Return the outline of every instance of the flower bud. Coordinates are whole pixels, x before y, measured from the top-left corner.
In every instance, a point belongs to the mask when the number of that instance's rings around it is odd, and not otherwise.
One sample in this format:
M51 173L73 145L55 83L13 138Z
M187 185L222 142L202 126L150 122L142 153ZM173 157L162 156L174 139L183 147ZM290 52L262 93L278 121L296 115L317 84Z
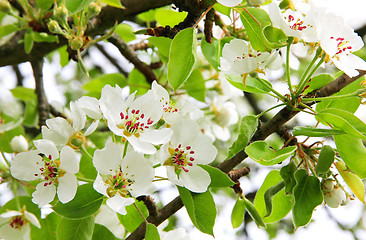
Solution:
M10 4L8 0L0 0L0 12L11 13L12 9Z
M334 189L334 185L333 180L329 179L325 180L323 180L322 183L322 188L324 193L330 192Z
M89 18L99 14L101 11L101 6L99 4L95 3L91 3L89 6L88 11L88 16Z
M324 200L327 205L332 208L336 208L344 202L345 202L347 197L346 196L345 192L340 188L336 186L331 192L326 192L328 193L324 194Z
M65 5L64 4L60 4L56 6L55 6L53 14L56 20L60 22L61 23L67 23L68 11Z
M259 6L263 4L265 0L248 0L249 3L253 6Z
M82 37L74 37L76 38L69 39L69 47L70 45L71 49L76 50L80 49L83 45L84 41L83 41Z
M63 34L63 32L60 26L57 21L55 21L51 19L50 20L47 24L47 26L50 32L52 33L59 34Z
M28 143L24 136L22 136L24 135L14 136L10 143L11 146L14 152L24 152L28 150Z

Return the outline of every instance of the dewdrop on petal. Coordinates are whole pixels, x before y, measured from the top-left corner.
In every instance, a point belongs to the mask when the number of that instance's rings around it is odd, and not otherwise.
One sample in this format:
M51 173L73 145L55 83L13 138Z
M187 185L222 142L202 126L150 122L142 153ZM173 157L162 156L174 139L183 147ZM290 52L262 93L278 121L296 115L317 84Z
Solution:
M11 147L12 148L14 152L18 153L20 152L24 152L28 150L28 143L24 136L22 136L24 135L14 136L10 143Z

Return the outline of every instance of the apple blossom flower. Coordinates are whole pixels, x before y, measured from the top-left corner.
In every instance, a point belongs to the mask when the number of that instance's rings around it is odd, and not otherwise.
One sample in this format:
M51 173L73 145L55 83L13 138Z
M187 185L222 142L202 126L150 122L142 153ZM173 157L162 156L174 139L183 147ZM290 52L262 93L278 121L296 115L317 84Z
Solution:
M143 157L143 155L134 151L128 152L124 158L122 158L123 148L121 144L118 144L108 141L103 149L95 151L93 158L93 163L98 173L97 177L93 185L94 189L100 193L108 197L106 203L108 207L117 212L124 215L127 213L125 207L134 203L135 201L135 197L151 194L155 189L152 183L154 176L154 170L151 161Z
M217 0L217 2L227 7L234 7L238 5L243 1L241 0Z
M3 239L10 240L29 239L30 235L30 223L39 228L41 228L39 221L35 215L23 209L20 211L10 210L0 215L0 238Z
M54 143L48 140L43 139L34 141L34 144L37 150L32 150L28 152L23 152L16 155L12 162L10 170L13 177L18 179L28 181L38 180L42 181L36 186L36 191L31 195L33 196L32 201L40 206L46 205L53 200L56 193L56 187L59 200L63 203L67 203L73 199L76 193L77 187L77 180L74 174L76 174L79 170L79 165L77 156L73 149L68 146L64 146L59 153Z
M233 39L228 43L224 45L222 52L222 57L220 57L220 65L219 69L224 72L230 74L234 74L238 75L251 72L259 68L263 68L271 54L267 52L258 52L251 47L247 42L241 39Z
M109 229L114 235L116 237L120 239L123 239L125 235L125 229L118 219L117 213L112 210L107 206L104 204L102 204L95 217L95 223L98 224L102 225Z
M269 6L269 15L274 27L280 28L287 36L291 36L300 39L304 40L306 42L318 42L319 40L316 30L316 24L314 15L310 14L306 15L301 12L288 9L282 13L280 9L274 1Z
M357 69L362 70L366 70L366 64L364 60L357 56L352 53L362 48L364 44L361 37L356 34L353 29L346 25L342 17L336 15L332 13L319 13L317 20L319 25L317 29L320 41L321 48L325 51L329 58L335 65L339 69L349 76L349 77L353 77L358 75Z
M22 135L17 136L13 137L10 143L11 147L13 150L13 151L18 153L20 152L24 152L28 150L28 143L24 136Z
M193 192L205 192L211 181L210 175L205 170L196 164L209 164L214 160L217 154L217 150L212 143L211 139L207 136L203 135L198 125L193 120L182 120L172 126L173 134L169 143L165 144L159 150L157 156L160 160L162 165L166 167L168 179L176 185L183 186Z
M182 100L174 101L170 98L167 90L161 86L155 81L152 84L151 90L157 99L161 103L163 111L162 117L167 124L171 125L183 118L191 119L196 120L203 117L203 112L198 108L191 103L187 101Z
M153 145L162 144L168 142L172 133L170 129L166 128L162 129L153 129L155 124L161 119L163 110L161 104L155 97L153 92L149 91L145 94L138 98L134 99L134 94L131 94L125 101L121 94L121 89L117 86L113 88L107 84L102 90L102 96L100 100L100 106L104 117L106 118L109 129L116 135L124 137L133 146L134 150L140 152L148 154L153 154L157 151Z

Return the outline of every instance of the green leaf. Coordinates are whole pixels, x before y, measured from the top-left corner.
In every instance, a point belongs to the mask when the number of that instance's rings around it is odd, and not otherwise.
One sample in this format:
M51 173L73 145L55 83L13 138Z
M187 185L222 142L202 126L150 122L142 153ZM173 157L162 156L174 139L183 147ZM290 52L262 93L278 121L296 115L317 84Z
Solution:
M220 41L215 38L212 38L212 43L208 43L204 37L201 41L201 49L203 54L206 59L211 65L213 67L218 71L219 71L218 67L220 66L220 57L221 53L220 46Z
M58 226L57 231L57 240L88 240L92 239L93 232L94 226L94 217L91 215L87 217L79 219L74 219L62 218Z
M294 204L293 196L286 193L285 189L281 188L282 189L275 194L272 194L271 201L271 210L269 211L267 205L266 207L265 195L269 189L283 182L283 181L278 170L271 170L266 177L262 185L255 196L254 205L265 223L270 223L278 221L284 218L291 210ZM270 212L270 215L266 216L266 215Z
M312 127L303 127L297 126L293 128L293 130L292 134L295 136L300 136L319 137L324 137L334 135L346 134L345 133L343 130L333 129L323 129Z
M304 94L306 95L308 93L321 88L322 87L331 82L334 80L333 76L329 74L321 74L311 78L311 80L308 85L310 86L305 90Z
M122 24L117 25L116 29L113 31L118 35L119 35L122 40L126 42L129 42L136 39L136 37L134 33L134 30L131 25L124 23L120 23Z
M297 184L294 189L295 204L292 211L294 224L296 229L301 226L305 225L310 221L313 212L316 206L320 205L323 201L323 194L322 194L320 182L318 178L314 176L309 176L305 169L300 169L295 173L295 177Z
M24 129L22 125L21 126L22 120L22 118L16 121L15 119L9 118L3 114L2 117L3 122L3 126L8 123L11 127L11 129L6 131L2 131L0 128L0 151L9 153L13 153L13 150L10 144L10 143L14 136L23 135L24 137Z
M118 214L118 219L128 232L132 232L144 221L142 217L133 204L128 206L126 206L126 208L127 214L125 215ZM145 218L147 218L149 214L147 209L144 203L140 201L136 201L136 204L140 210L143 214Z
M172 41L169 54L168 71L168 80L170 84L174 90L178 89L188 78L193 70L194 65L196 61L196 32L194 28L188 28L181 31L176 35Z
M52 5L55 2L52 0L36 0L36 3L38 7L44 10L46 10L50 9Z
M50 35L46 33L42 32L33 32L33 38L35 42L58 42L58 36L54 35Z
M348 134L343 134L345 135L340 135L334 136L335 143L337 147L337 151L350 170L351 170L362 179L366 178L366 149L364 145L362 140L358 138Z
M166 59L167 60L169 56L170 47L172 42L172 39L165 37L152 37L148 38L149 43L156 47L159 51L159 54L164 56Z
M63 46L59 48L57 49L59 50L57 50L60 56L60 64L62 68L66 66L70 61L68 52L67 51L67 46Z
M124 8L121 3L120 0L100 0L110 6L118 8L124 9Z
M29 54L31 51L33 47L34 41L33 36L33 32L30 30L29 30L25 33L24 40L24 49L27 54Z
M280 173L281 176L284 181L285 181L286 185L286 190L285 188L286 194L292 194L293 188L295 187L296 183L296 181L294 175L297 169L297 167L295 163L291 161L289 164L281 168Z
M30 88L22 87L17 87L10 90L12 94L14 97L24 101L32 101L37 99L37 97L35 93L35 90Z
M359 138L366 139L366 124L364 123L358 118L353 114L347 111L339 109L331 108L327 108L317 114L318 117L327 122L331 124L335 127L340 129L354 136Z
M291 156L296 149L296 146L291 146L277 150L275 150L269 147L265 141L256 141L251 144L245 148L245 151L251 159L263 165L274 165L280 163L285 160L290 156Z
M332 163L334 162L335 152L332 147L328 145L324 145L322 148L318 158L318 162L316 168L316 172L318 175L322 174L326 174L329 170Z
M229 17L230 19L231 17L231 8L224 6L218 3L217 2L214 6L214 9L219 12Z
M41 225L40 229L35 226L31 224L31 239L41 239L54 240L58 239L56 237L57 227L61 219L61 217L55 213L51 212L45 219L39 219Z
M13 24L10 24L6 25L0 26L0 38L1 38L14 32L20 30L20 29L17 25Z
M187 17L188 13L186 12L180 12L169 9L159 8L160 9L156 9L156 13L155 14L156 20L160 25L164 26L169 25L167 26L173 27L181 22L183 22L186 17Z
M127 79L122 74L118 73L113 73L111 74L105 74L91 80L84 84L82 88L86 90L95 94L96 94L97 98L99 98L103 87L108 84L112 86L113 88L116 84L122 88L126 86L127 86Z
M182 199L184 205L192 222L197 229L204 233L209 234L213 236L213 227L215 222L216 214L216 206L214 201L212 195L209 190L203 193L195 193L191 192L185 188L181 187L178 187L178 190Z
M360 100L358 96L354 96L356 97L351 98L327 101L326 100L322 101L316 105L316 112L320 112L326 108L333 108L340 109L353 113L357 110L360 104ZM358 90L360 89L360 85L361 81L365 80L365 77L362 77L351 83L342 89L337 93L332 95L333 96L337 96L349 94L353 93Z
M231 222L234 229L237 228L243 223L244 219L245 211L245 207L244 200L238 197L236 202L233 208L231 216Z
M98 224L95 224L93 232L92 240L116 240L119 238L116 238L114 234L106 227L102 225Z
M266 208L266 215L263 217L267 217L271 215L272 211L272 198L280 191L285 187L285 183L286 182L282 181L277 184L266 190L265 194L264 192L264 197Z
M186 89L188 95L198 100L198 101L205 102L205 96L206 90L205 81L199 69L194 69L191 74L185 82L184 84L184 88Z
M270 18L268 14L265 10L258 8L251 8L247 7L246 10L242 11L240 15L241 20L244 26L248 36L250 42L252 46L256 51L265 52L269 52L273 49L282 47L286 45L286 37L284 33L280 29L276 29L271 26L272 24ZM273 32L276 35L272 38L268 39ZM264 29L270 27L268 30Z
M256 116L252 115L247 115L241 119L239 127L239 134L236 141L235 141L229 149L227 159L231 158L246 147L253 135L257 129L258 123L258 119Z
M84 9L94 0L65 0L65 4L67 9L73 14L82 10L83 9Z
M25 207L25 209L29 212L33 213L40 221L41 217L41 211L38 206L31 201L31 197L25 196L18 196L18 199L14 198L10 200L6 203L0 208L0 214L1 214L9 210L12 210L19 211L18 205L18 201L19 201L19 205L21 208Z
M154 224L148 223L146 227L145 240L160 240L160 236L157 228Z
M223 172L217 168L207 165L198 165L201 167L209 173L211 180L210 187L229 187L235 184L226 173Z
M247 199L244 196L243 200L245 207L249 214L257 225L258 227L262 227L265 228L266 226L266 225L262 218L255 207L252 202L251 202Z
M100 207L103 201L104 196L94 190L93 186L90 182L90 184L86 184L79 186L76 194L73 200L65 204L59 202L52 208L55 212L65 217L74 219L87 217L95 213Z
M134 92L137 91L136 94L137 95L142 95L146 93L150 88L151 87L149 83L147 83L145 76L138 70L135 68L129 73L128 80L128 84L130 88L130 92Z
M82 154L80 161L80 165L79 174L83 177L90 179L95 179L97 176L97 172L95 168L91 159L89 159L89 157L84 154ZM91 152L89 148L85 149L93 156L94 150L93 148Z
M255 93L267 93L271 91L272 90L256 79L248 75L245 81L245 86L243 82L243 77L235 75L226 75L227 80L235 87L246 92ZM269 86L273 85L268 81L264 79L261 80L265 81Z

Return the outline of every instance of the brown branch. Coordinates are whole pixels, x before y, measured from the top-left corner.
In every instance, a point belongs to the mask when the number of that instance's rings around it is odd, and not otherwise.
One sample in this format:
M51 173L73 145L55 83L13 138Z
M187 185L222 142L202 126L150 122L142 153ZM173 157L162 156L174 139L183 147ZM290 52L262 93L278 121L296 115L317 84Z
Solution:
M212 31L213 27L215 12L216 11L212 8L206 15L204 26L204 33L206 42L211 43L212 43L212 39L213 35Z
M118 71L126 77L128 77L128 73L121 67L117 60L113 57L105 50L103 46L99 44L95 44L94 46L109 60L112 64L112 65L116 67Z
M49 118L49 107L47 99L45 94L43 80L43 59L35 59L31 61L31 64L35 81L35 91L37 98L38 105L37 108L38 108L39 126L40 127L43 125L45 125L45 121Z
M16 86L23 86L23 81L24 77L21 72L18 65L12 65L12 67L16 75L16 77L17 81Z
M171 4L173 0L153 0L155 1L147 0L121 0L122 4L127 8L121 9L108 6L104 7L99 15L91 19L88 23L88 28L85 34L88 36L93 37L103 34L108 29L114 26L116 22L119 23L140 13L156 8ZM26 54L24 50L24 42L19 40L23 40L25 31L21 31L16 34L4 45L0 46L0 66L13 65L28 61L33 57L41 58L52 51L62 46L67 44L67 40L64 38L59 38L59 42L47 43L49 42L35 42L30 54Z
M149 216L157 216L158 214L158 209L154 200L151 196L147 195L148 196L140 196L135 199L142 201L143 201L148 210L149 214Z
M271 119L260 127L256 132L252 138L251 142L259 140L263 140L280 128L288 121L294 117L300 111L291 110L286 107L281 110ZM366 74L366 71L359 71L359 75L353 78L349 78L348 76L344 74L332 82L321 88L320 89L308 94L308 96L315 96L324 97L329 96L338 92L343 88L354 81ZM159 211L158 215L155 217L150 216L147 220L151 223L158 225L179 210L183 205L181 198L178 196L172 201L161 209ZM218 166L219 169L227 173L244 160L248 156L243 150L238 153L232 158L225 161ZM132 240L143 239L145 234L146 224L142 223L134 232L130 234L126 240ZM308 104L310 106L314 104L315 102Z
M116 46L122 55L135 66L135 68L139 70L145 77L148 83L152 84L153 81L157 79L154 73L150 67L139 59L136 54L131 47L128 46L118 35L114 34L107 40L110 42L115 46Z

